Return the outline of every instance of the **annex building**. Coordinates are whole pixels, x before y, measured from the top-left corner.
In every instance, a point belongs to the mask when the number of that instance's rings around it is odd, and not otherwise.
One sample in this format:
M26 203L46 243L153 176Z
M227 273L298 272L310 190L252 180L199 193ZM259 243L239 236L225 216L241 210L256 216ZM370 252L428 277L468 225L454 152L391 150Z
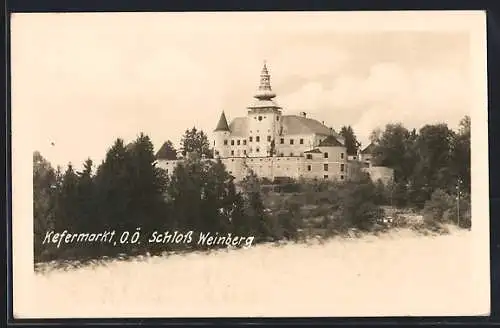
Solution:
M220 158L229 172L237 181L246 176L250 168L260 177L267 178L273 181L277 178L347 180L356 169L361 168L369 173L373 180L381 179L385 183L392 179L393 170L387 167L373 166L371 162L371 145L367 147L356 156L347 156L344 138L321 122L308 117L304 111L298 115L284 115L284 111L275 100L276 96L271 87L270 75L265 63L260 74L260 84L254 98L254 102L247 107L248 111L246 117L236 117L229 121L223 110L213 132L213 140L214 158ZM183 160L172 154L164 154L160 151L157 155L159 165L171 174L176 165Z

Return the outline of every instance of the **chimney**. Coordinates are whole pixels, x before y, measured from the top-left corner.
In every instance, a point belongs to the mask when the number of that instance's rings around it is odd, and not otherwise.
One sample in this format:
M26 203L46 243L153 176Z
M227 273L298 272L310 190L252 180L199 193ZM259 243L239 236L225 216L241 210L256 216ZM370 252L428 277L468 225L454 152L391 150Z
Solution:
M304 118L306 118L306 112L300 112L300 116Z

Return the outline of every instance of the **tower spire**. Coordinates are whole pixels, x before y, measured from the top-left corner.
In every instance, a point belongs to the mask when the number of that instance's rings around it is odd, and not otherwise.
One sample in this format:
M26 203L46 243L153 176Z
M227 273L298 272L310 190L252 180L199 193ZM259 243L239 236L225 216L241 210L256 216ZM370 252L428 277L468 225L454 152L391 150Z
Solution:
M270 80L270 76L265 59L264 62L262 70L260 76L260 84L258 88L258 92L254 95L254 97L260 100L270 100L277 96L276 95L272 90Z
M214 131L214 132L219 131L230 131L227 121L224 111L222 111L219 121Z

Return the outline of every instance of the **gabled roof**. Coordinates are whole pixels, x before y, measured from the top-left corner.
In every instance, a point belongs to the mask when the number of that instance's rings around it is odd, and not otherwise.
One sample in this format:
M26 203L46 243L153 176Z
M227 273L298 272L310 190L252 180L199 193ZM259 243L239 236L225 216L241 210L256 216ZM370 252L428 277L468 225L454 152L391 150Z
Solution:
M285 134L289 135L300 134L311 134L326 135L328 136L334 133L331 129L326 126L318 121L313 119L299 116L295 115L282 115L283 122L283 126L285 131Z
M311 150L305 151L303 152L305 153L323 153L318 149L316 148Z
M321 147L340 147L344 146L339 142L335 136L331 135L332 136L329 136L320 142L319 145Z
M230 131L227 121L224 111L223 111L221 115L218 123L214 131Z
M373 154L374 151L376 147L376 145L372 143L371 142L368 146L361 151L361 154Z
M176 151L171 149L166 141L159 150L156 155L157 160L158 159L169 160L176 160L177 158L177 153Z

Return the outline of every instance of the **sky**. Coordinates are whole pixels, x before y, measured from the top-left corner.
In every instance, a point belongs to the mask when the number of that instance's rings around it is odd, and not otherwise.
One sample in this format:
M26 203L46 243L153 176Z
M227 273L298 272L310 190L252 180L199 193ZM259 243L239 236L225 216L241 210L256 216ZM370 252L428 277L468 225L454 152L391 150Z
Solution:
M195 126L211 135L223 109L228 119L245 115L257 88L262 64L266 61L271 77L271 84L285 115L293 115L301 111L337 130L344 125L351 125L363 145L367 146L371 130L399 121L409 128L419 128L425 124L444 123L455 129L461 118L471 113L471 50L470 33L459 16L423 12L419 14L385 13L353 13L158 13L16 14L11 19L12 121L28 125L32 151L38 150L54 165L66 165L69 161L78 168L88 156L97 164L101 162L107 150L119 136L129 143L142 131L151 137L156 151L167 140L172 140L177 147L184 130Z

